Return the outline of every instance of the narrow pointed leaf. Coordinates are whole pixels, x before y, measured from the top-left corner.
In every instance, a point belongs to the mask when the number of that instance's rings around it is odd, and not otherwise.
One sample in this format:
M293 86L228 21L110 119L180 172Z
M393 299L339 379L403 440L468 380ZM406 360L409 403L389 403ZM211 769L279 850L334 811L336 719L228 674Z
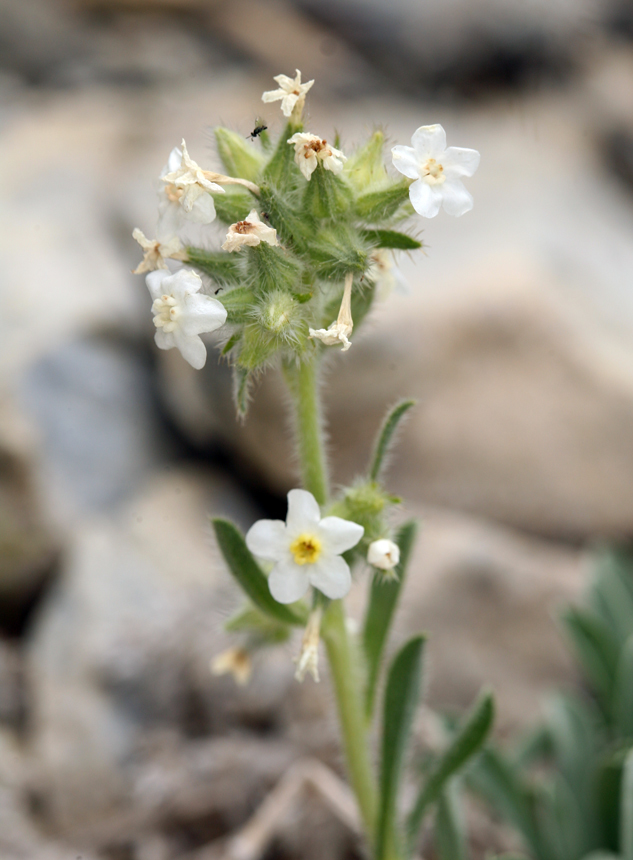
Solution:
M380 670L382 656L397 603L405 579L409 561L417 532L417 522L409 521L401 527L395 537L395 541L400 549L400 560L395 569L393 578L385 579L383 575L376 574L372 583L369 601L363 629L363 643L367 666L367 680L365 694L365 707L366 715L369 721L372 715L376 688Z
M395 405L387 415L381 428L376 441L369 471L369 480L378 480L385 465L385 458L388 453L394 438L394 435L401 421L408 411L415 405L416 401L411 399L401 401Z
M628 752L625 760L622 777L620 811L620 849L623 860L633 860L633 750Z
M380 801L376 839L376 859L382 860L386 857L400 854L398 847L399 837L396 820L398 792L414 714L419 701L421 689L422 661L425 639L422 635L408 641L395 657L390 668L385 694L384 705L380 783Z
M439 799L435 825L434 839L437 852L438 860L466 860L467 856L466 837L464 830L457 792L457 786L454 781L447 786Z
M633 739L633 635L631 635L621 652L616 677L614 695L614 707L615 717L619 731L626 738Z
M218 545L231 573L251 601L261 610L281 623L303 626L307 619L307 613L299 614L295 610L274 600L269 590L267 578L250 552L241 533L235 525L229 521L216 517L212 521Z
M422 247L423 243L406 234L398 231L390 230L375 229L362 231L363 238L376 247L405 250L415 250Z
M592 613L573 607L569 607L561 614L561 619L571 640L583 669L607 711L611 709L611 700L619 656L618 647L611 630L602 619Z
M187 246L188 263L210 276L218 285L238 285L244 281L244 273L240 258L237 254L223 251L208 251L204 249Z
M410 846L414 843L420 829L425 813L432 804L436 802L448 780L462 769L468 762L482 747L492 727L494 716L494 702L491 693L484 693L474 706L465 723L432 770L420 792L408 819L407 830Z

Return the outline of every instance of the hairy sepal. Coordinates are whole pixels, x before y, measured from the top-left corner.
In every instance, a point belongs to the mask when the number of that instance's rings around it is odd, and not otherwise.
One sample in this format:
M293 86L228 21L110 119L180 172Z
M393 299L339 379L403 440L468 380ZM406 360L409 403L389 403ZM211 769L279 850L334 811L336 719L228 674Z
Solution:
M389 178L384 166L383 155L385 137L382 131L377 130L365 145L358 149L347 161L344 166L344 175L357 193L365 193L380 185L384 185Z
M248 215L252 209L256 200L249 192L237 186L226 186L224 193L217 192L212 195L214 199L216 214L218 220L228 225L244 220Z
M252 144L240 135L226 128L219 127L214 130L218 154L228 175L248 180L256 183L263 169L265 162L264 156L254 148Z
M379 224L397 215L399 209L409 201L409 192L410 180L405 179L380 189L363 194L356 199L355 210L358 217L371 224Z

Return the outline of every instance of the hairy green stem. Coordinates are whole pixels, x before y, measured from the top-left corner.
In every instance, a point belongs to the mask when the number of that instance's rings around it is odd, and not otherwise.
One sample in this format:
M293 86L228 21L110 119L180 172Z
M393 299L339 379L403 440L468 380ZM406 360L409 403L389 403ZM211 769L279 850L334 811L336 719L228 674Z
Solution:
M294 399L296 419L296 434L304 488L313 494L319 505L326 505L329 496L328 477L324 449L320 404L318 394L318 371L317 358L301 361L298 365L285 365L285 373L287 382Z
M370 760L363 704L359 680L360 674L353 645L348 634L342 600L334 600L330 605L325 616L322 631L330 665L337 702L340 724L350 781L356 795L362 820L368 840L373 843L375 828L377 797L375 776Z

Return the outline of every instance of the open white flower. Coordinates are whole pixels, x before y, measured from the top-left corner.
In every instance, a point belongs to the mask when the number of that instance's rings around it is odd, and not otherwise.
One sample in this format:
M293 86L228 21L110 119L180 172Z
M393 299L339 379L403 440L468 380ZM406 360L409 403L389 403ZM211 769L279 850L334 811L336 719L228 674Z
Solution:
M231 252L240 250L244 246L255 247L263 241L274 246L279 245L276 235L276 230L261 221L256 210L253 208L245 220L237 222L229 227L225 242L222 246L223 250Z
M314 134L299 132L286 141L295 146L295 161L306 179L310 180L312 174L320 161L324 168L336 174L340 173L343 169L343 164L347 159L343 153L329 144L324 140Z
M252 674L252 662L249 652L244 648L236 647L232 647L221 653L211 661L210 667L212 674L217 675L231 674L238 685L242 686L247 684Z
M135 228L132 235L135 240L140 244L144 254L143 261L133 270L133 274L141 274L159 269L168 270L165 260L169 258L185 262L188 258L186 251L179 239L175 235L165 240L149 240L139 228Z
M393 163L397 170L407 177L416 181L411 184L409 191L411 203L418 214L431 218L437 215L441 206L450 215L459 216L473 209L473 199L461 182L461 178L472 176L479 165L480 155L476 150L456 147L447 148L445 131L440 124L419 127L412 136L412 147L397 145L392 148Z
M400 559L400 551L398 545L388 539L379 539L370 544L367 557L369 564L382 570L389 571L396 567Z
M342 344L342 351L347 351L352 345L349 339L353 329L353 321L351 311L351 295L353 279L353 273L347 273L346 278L343 296L337 320L330 325L327 329L309 329L309 336L320 340L326 345L335 345Z
M159 270L149 273L146 278L146 283L153 300L152 309L154 323L156 327L155 342L160 349L178 348L187 362L197 369L202 368L206 361L206 348L199 335L204 332L211 332L221 327L226 320L227 312L219 301L209 296L199 294L202 282L198 274L186 269L182 269L173 275L163 270Z
M271 520L260 520L251 527L246 536L247 546L254 555L275 563L267 579L272 596L280 603L292 603L304 596L310 585L316 588L332 599L342 598L349 592L352 580L349 566L340 554L356 545L363 535L363 527L353 522L334 516L321 518L319 505L312 494L305 490L295 489L288 492L288 512L286 522Z
M205 224L211 223L216 217L214 201L210 192L224 193L224 189L214 180L215 174L204 170L190 158L184 138L180 149L174 148L169 157L168 163L160 177L165 186L159 205L159 210L162 229L176 231L187 220Z
M290 117L295 108L300 111L304 103L306 94L314 84L314 79L303 84L301 82L301 73L297 68L295 77L294 79L282 74L274 77L274 79L279 85L279 89L271 91L264 92L262 96L262 101L267 103L281 100L281 110L286 117Z

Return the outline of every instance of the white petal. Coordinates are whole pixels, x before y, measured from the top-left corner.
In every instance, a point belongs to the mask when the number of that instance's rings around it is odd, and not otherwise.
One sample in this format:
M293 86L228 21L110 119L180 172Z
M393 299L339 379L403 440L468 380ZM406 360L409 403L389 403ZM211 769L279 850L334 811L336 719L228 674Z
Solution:
M351 588L352 580L349 566L342 557L335 555L324 558L315 564L307 571L310 584L332 599L339 599L346 596Z
M262 94L262 101L265 103L270 103L282 99L286 94L285 90L281 89L271 91L267 91Z
M187 220L187 215L179 204L168 201L165 195L162 195L163 199L159 202L159 217L156 235L159 240L178 234L186 224Z
M246 534L246 544L251 553L261 558L273 561L277 561L287 558L289 551L285 523L278 520L264 520L256 521Z
M460 216L473 209L473 199L471 195L459 180L445 182L441 187L444 209L449 215L456 216Z
M288 530L293 533L300 532L307 527L318 524L320 517L320 508L314 497L310 492L300 489L293 489L288 494L288 512L286 521Z
M187 336L177 328L173 332L175 344L187 362L196 369L201 369L206 362L207 352L204 344L199 336Z
M218 300L206 295L195 294L187 296L183 312L179 320L183 333L188 336L215 331L225 323L227 315L226 309Z
M480 153L473 149L454 147L449 147L442 157L442 162L447 178L468 176L472 176L478 168L480 161Z
M177 170L181 167L182 161L182 150L178 147L174 147L171 152L168 159L166 172L164 174L173 172Z
M161 349L168 350L176 347L176 345L173 332L165 332L161 329L157 329L154 337L156 345Z
M300 97L300 96L294 93L289 93L284 96L282 100L281 108L283 115L289 118L292 112Z
M208 224L214 221L216 216L216 212L213 197L208 193L203 193L197 197L188 215L188 219L196 223Z
M278 602L286 604L292 603L303 597L309 586L308 577L303 569L289 560L285 560L276 564L269 576L268 583L271 594Z
M445 131L442 126L438 124L419 127L414 133L412 137L412 145L419 156L430 157L436 157L444 152L446 148L446 136Z
M165 293L165 289L163 286L163 282L165 279L170 277L171 273L165 270L158 270L150 272L146 276L146 283L152 298L154 300L160 297Z
M334 516L330 516L321 520L320 524L320 528L323 534L324 543L326 543L327 551L337 555L355 546L362 537L364 533L364 528L357 523Z
M184 268L171 275L169 281L165 280L163 285L163 289L184 304L185 302L185 297L198 293L202 285L202 281L199 275L195 272L189 269Z
M411 185L409 190L410 198L412 204L417 213L425 217L434 217L438 214L442 200L442 194L437 192L437 187L432 187L422 180L418 180Z
M392 159L394 167L401 173L411 179L418 179L420 175L419 159L415 151L412 147L397 145L392 148Z

